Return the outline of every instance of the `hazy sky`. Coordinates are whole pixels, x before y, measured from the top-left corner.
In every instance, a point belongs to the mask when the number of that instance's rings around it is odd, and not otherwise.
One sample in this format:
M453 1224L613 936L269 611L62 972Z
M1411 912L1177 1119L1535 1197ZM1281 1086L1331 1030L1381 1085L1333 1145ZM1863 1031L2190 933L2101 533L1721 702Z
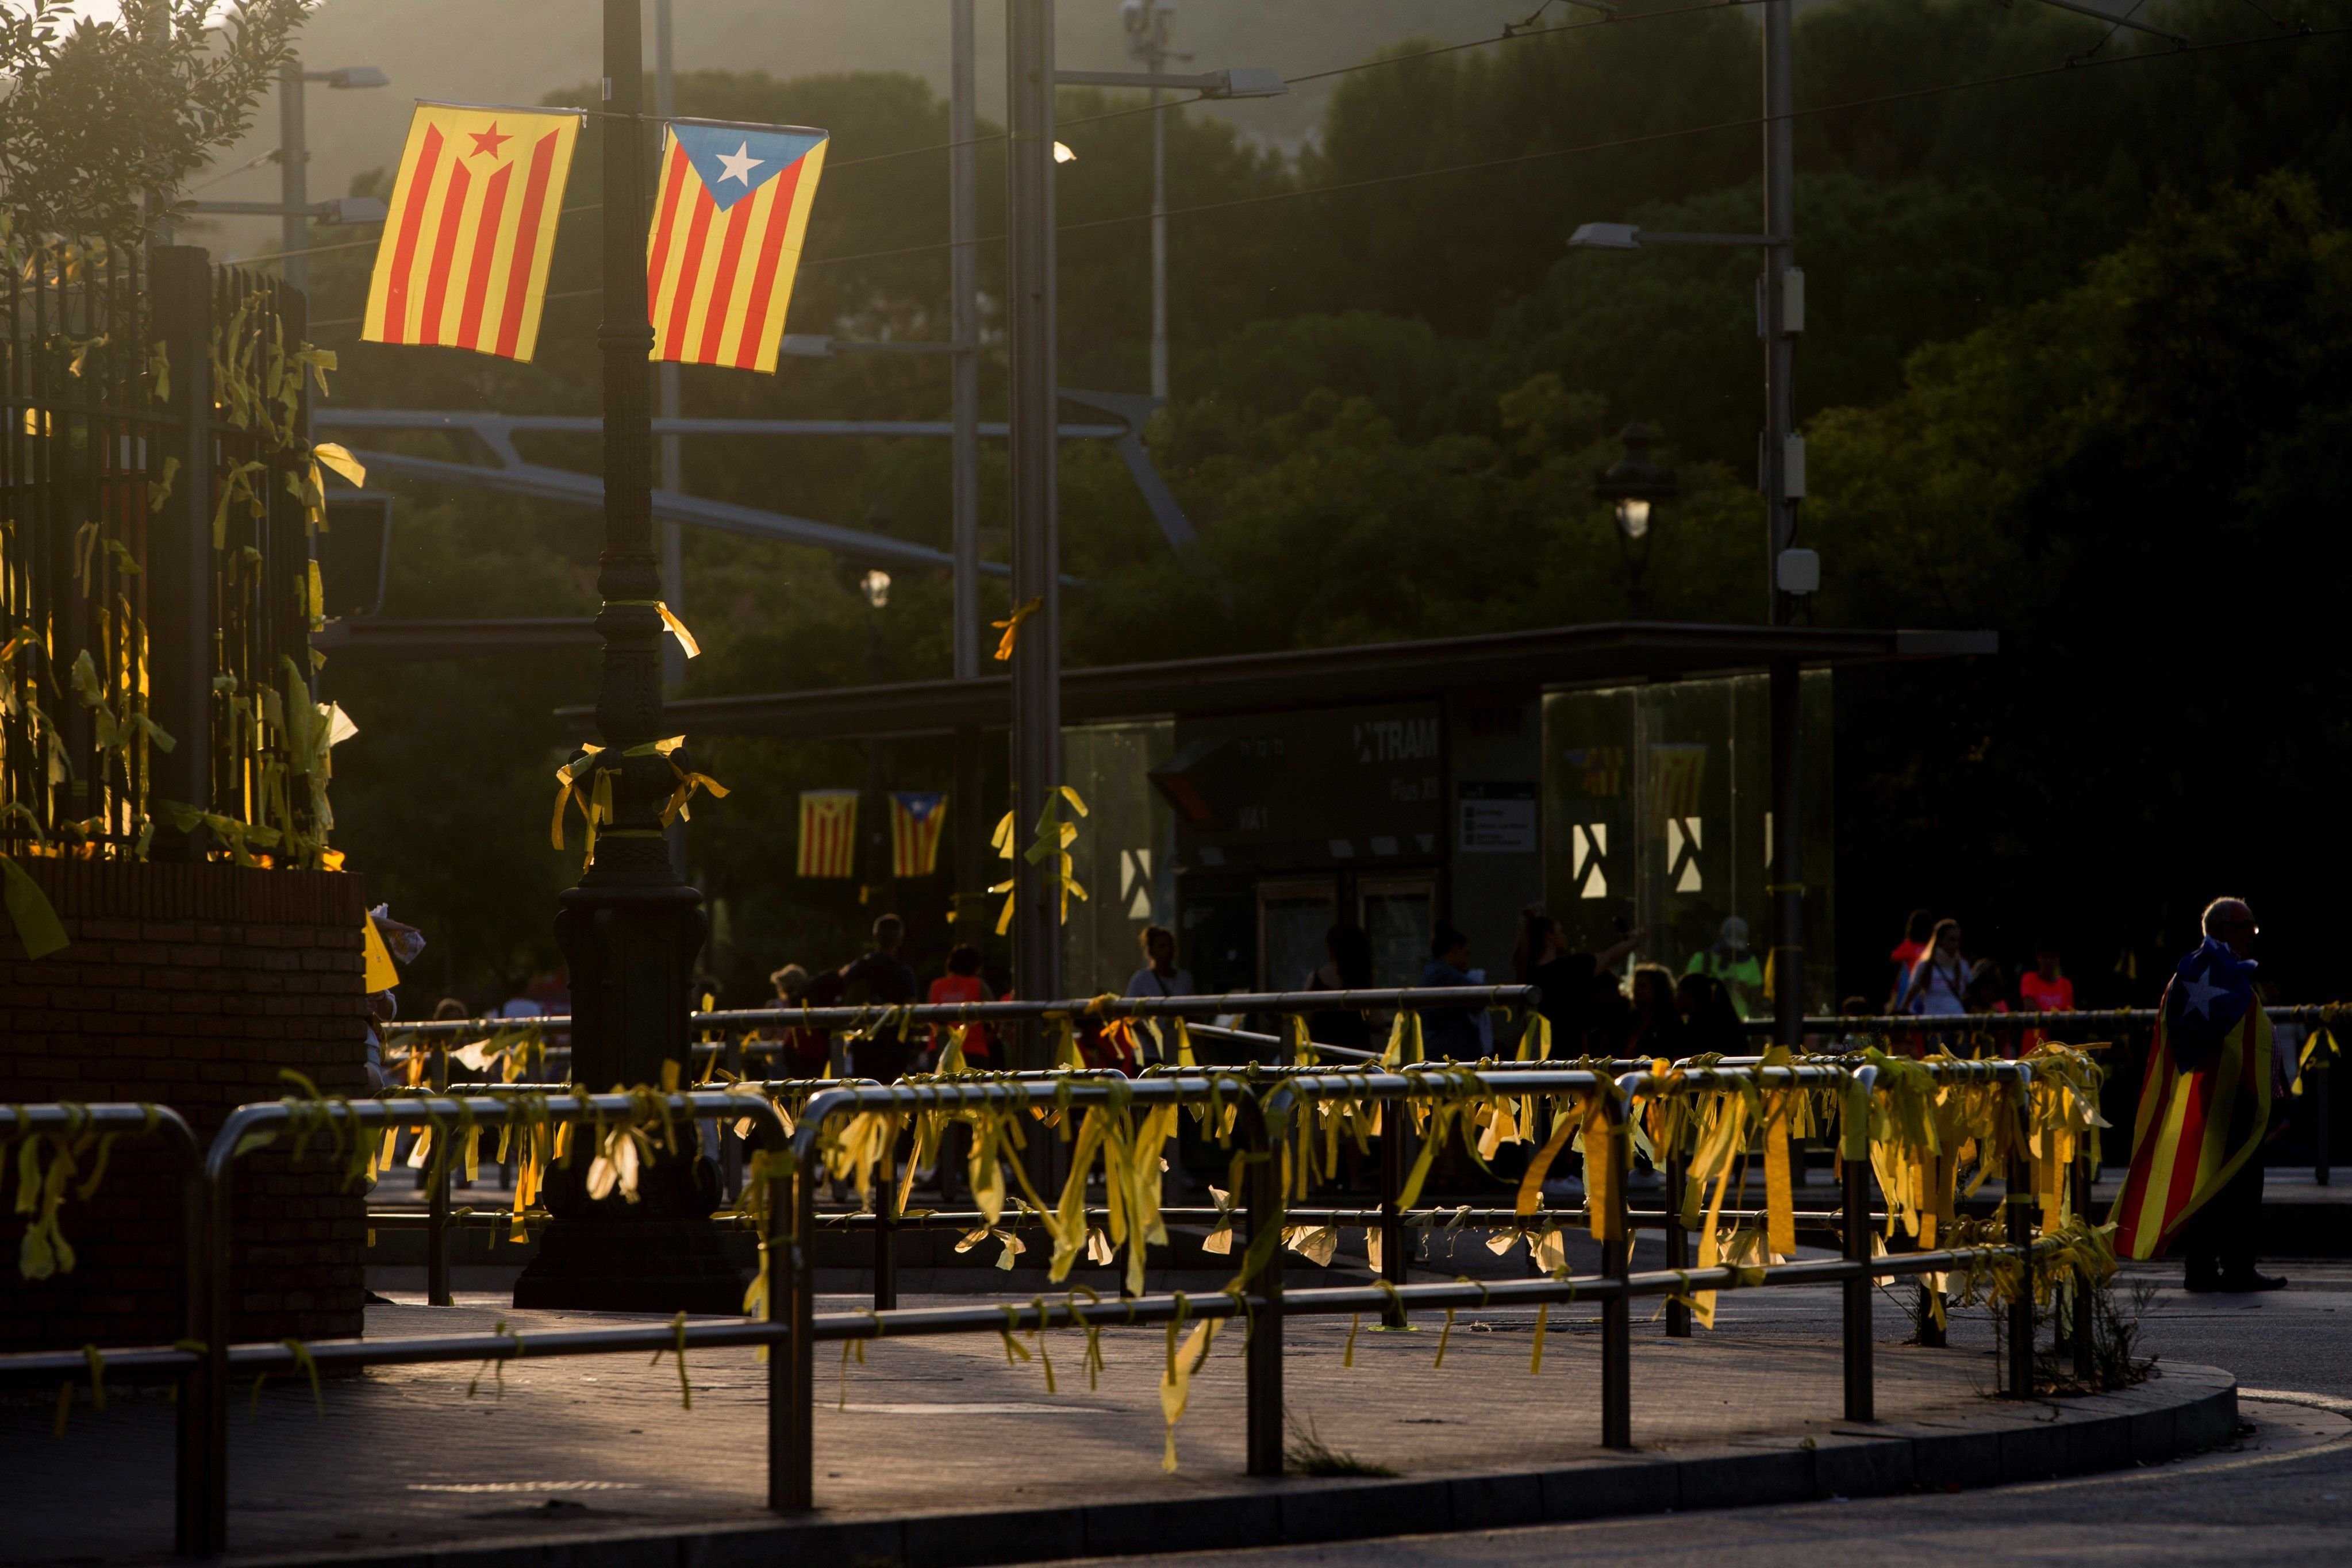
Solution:
M307 94L312 198L344 193L353 174L395 163L415 98L530 104L550 90L600 76L601 6L593 0L328 0L305 31L301 54L310 69L373 64L393 78L389 89L337 92L314 85ZM948 0L673 0L677 68L763 69L778 77L859 68L917 71L946 92ZM1171 42L1197 55L1191 69L1251 64L1298 75L1353 62L1398 38L1432 37L1453 41L1488 37L1535 9L1538 0L1181 0ZM1117 0L1058 0L1058 62L1067 68L1132 69ZM1283 99L1235 105L1223 110L1252 134L1289 145L1316 123L1326 88L1319 84ZM983 114L997 115L1003 101L1003 0L979 0L979 87ZM262 247L275 232L274 220L218 220L185 237L226 256ZM268 163L209 185L201 195L226 199L273 199L278 188L277 166ZM275 148L278 121L274 98L257 112L253 135L215 166L218 174ZM648 66L652 65L652 0L646 0Z

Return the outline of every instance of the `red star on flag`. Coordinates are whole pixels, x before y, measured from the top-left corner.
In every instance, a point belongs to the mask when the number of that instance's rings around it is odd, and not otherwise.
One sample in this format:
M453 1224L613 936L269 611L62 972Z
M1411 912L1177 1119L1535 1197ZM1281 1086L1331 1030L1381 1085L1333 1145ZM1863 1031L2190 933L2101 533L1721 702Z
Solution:
M513 139L510 134L501 134L499 131L497 121L493 122L486 132L476 133L467 133L474 143L474 149L477 155L498 156L499 146L506 141Z

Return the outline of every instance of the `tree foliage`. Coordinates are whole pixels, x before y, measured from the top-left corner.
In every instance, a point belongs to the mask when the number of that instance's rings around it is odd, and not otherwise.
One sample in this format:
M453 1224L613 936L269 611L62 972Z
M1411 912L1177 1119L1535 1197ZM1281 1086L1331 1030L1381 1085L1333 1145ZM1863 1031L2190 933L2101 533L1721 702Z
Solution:
M291 54L291 40L314 0L237 0L215 21L215 0L121 0L117 19L77 18L66 0L22 0L0 11L0 214L16 233L131 241L148 225L152 200L169 200L194 171L244 135L257 100Z

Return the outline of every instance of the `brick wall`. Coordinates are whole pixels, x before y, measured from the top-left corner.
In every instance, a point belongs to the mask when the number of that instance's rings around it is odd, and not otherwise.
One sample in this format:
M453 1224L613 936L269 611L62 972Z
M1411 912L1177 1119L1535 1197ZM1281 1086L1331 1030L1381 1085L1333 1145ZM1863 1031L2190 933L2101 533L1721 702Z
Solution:
M304 1072L327 1094L364 1094L365 1010L361 939L365 888L356 875L202 866L22 859L58 909L72 945L31 963L4 912L0 912L0 1102L148 1100L170 1105L188 1121L203 1148L235 1105L280 1097L283 1068ZM61 1211L61 1228L79 1257L75 1272L36 1282L18 1276L14 1152L0 1205L0 1349L167 1342L180 1335L182 1193L173 1168L150 1140L121 1138L99 1193ZM363 1198L331 1159L264 1149L237 1161L229 1290L232 1336L238 1341L354 1336L362 1331Z

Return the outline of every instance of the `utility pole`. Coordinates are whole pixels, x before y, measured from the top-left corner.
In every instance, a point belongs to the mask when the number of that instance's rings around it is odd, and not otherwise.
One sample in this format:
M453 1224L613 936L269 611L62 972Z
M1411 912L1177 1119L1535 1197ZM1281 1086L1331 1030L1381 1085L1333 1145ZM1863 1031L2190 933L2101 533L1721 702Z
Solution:
M1053 0L1007 0L1007 294L1009 311L1012 601L1015 614L1034 601L1038 607L1018 626L1012 665L1012 733L1014 830L1024 848L1062 779L1058 634L1057 421L1054 162L1055 54ZM1057 898L1049 868L1017 856L1013 862L1016 903L1013 923L1015 994L1025 999L1058 998L1062 991ZM1014 1061L1017 1068L1044 1067L1043 1053L1033 1039L1027 1048L1040 1059Z
M950 479L951 498L953 678L973 680L980 675L981 621L979 603L979 397L980 335L976 242L978 231L975 0L950 0L950 173L951 391ZM958 940L976 942L986 927L985 905L987 837L992 815L986 806L982 731L965 727L955 732L950 826L954 847L951 923Z
M675 114L672 0L655 0L656 66L656 112L664 121ZM674 614L684 614L682 545L683 525L673 518L662 521L661 553L662 596ZM655 368L658 418L672 422L681 417L680 365L667 361ZM672 431L658 437L659 488L673 493L682 491L682 437ZM674 639L664 639L664 681L666 692L675 694L683 685L686 660L683 649ZM683 855L683 833L679 832L677 850Z
M1150 214L1151 281L1150 386L1151 396L1164 403L1170 395L1167 321L1167 211L1165 180L1165 116L1160 112L1162 89L1156 85L1149 89L1151 107L1152 189ZM1123 20L1130 35L1130 54L1143 61L1147 75L1160 76L1170 58L1190 59L1192 55L1171 53L1167 44L1174 7L1165 0L1127 0L1122 9Z
M676 778L671 759L651 750L667 732L660 684L661 587L651 516L651 327L646 306L645 247L648 162L643 133L643 39L639 0L604 0L602 355L605 531L598 580L604 654L595 716L603 751L574 757L611 786L612 824L602 828L579 885L560 895L555 932L571 973L574 1082L591 1086L659 1084L666 1064L688 1068L688 983L707 930L699 893L674 872L659 815ZM602 1310L739 1312L741 1281L696 1191L691 1142L686 1158L658 1158L640 1171L636 1201L589 1198L583 1160L551 1172L548 1198L553 1219L514 1290L518 1306Z
M289 60L279 70L280 140L279 150L281 196L281 248L285 255L281 275L287 286L308 293L308 220L306 114L304 76L299 61Z
M1804 491L1802 437L1795 433L1792 381L1795 333L1801 329L1801 274L1793 269L1793 96L1791 58L1792 0L1766 0L1763 9L1765 271L1760 281L1759 326L1765 337L1766 417L1759 480L1767 502L1769 623L1790 625L1796 606L1785 555L1794 549L1798 504ZM1774 910L1774 1039L1793 1048L1801 1043L1805 997L1804 905L1801 822L1801 668L1794 658L1780 658L1770 666L1772 845L1770 888Z

